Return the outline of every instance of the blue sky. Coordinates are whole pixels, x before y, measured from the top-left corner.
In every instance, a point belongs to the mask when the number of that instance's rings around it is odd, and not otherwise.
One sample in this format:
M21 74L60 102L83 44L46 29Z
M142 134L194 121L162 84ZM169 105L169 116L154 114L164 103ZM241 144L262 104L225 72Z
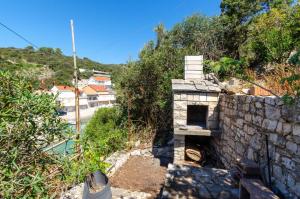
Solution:
M221 0L104 0L23 0L2 0L0 8L0 21L16 31L40 47L46 46L48 47L61 48L64 54L71 55L71 48L70 19L74 19L75 29L75 37L78 57L87 57L102 63L125 63L129 58L133 59L137 59L139 52L150 39L155 39L155 33L152 31L157 24L162 23L169 29L175 24L181 21L186 17L196 13L199 13L210 16L217 15L220 13L219 5ZM24 47L29 45L17 37L0 26L0 47Z

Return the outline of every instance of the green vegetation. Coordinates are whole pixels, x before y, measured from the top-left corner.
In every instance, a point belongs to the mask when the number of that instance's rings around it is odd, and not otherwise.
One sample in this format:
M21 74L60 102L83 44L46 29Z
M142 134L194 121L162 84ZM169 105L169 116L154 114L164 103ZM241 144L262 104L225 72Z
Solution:
M46 88L52 87L54 83L55 84L60 84L71 85L72 80L74 71L73 63L73 59L71 56L67 56L63 55L60 49L56 48L57 49L43 47L35 50L31 47L27 47L23 49L11 48L0 48L0 70L5 71L9 71L15 74L18 74L28 78L32 82L34 87L37 88L41 87ZM83 59L77 58L77 64L79 68L82 68L92 70L92 69L105 71L112 72L119 65L109 64L101 64L84 57ZM81 75L82 78L86 78L91 72L86 72Z
M162 132L169 131L172 127L172 104L171 79L182 78L184 68L184 55L204 55L206 72L213 72L222 80L233 77L252 79L261 78L260 81L271 89L278 89L280 94L284 93L294 99L299 97L298 87L299 81L295 76L299 70L300 32L300 4L294 4L290 1L281 0L269 1L223 0L221 4L221 15L216 17L208 17L200 15L194 15L187 18L167 31L161 23L154 29L157 34L157 40L148 42L140 53L138 61L129 63L119 71L116 83L118 98L124 117L128 119L130 125L139 128L149 127L156 132ZM292 51L298 52L289 59ZM286 65L288 59L292 65ZM248 78L248 74L253 75Z
M66 159L64 169L65 181L67 184L71 184L83 182L84 177L88 174L92 172L97 170L101 170L104 172L108 165L103 162L104 158L116 151L124 148L127 140L127 136L126 132L124 128L122 128L121 116L118 108L102 108L97 111L87 125L81 138L79 142L81 146L82 154L76 159L70 161Z
M87 125L81 138L76 141L81 147L81 153L77 153L75 157L59 157L52 154L47 154L42 150L48 147L54 142L65 139L69 134L67 125L59 119L56 113L57 107L54 97L46 94L36 94L28 81L24 78L5 72L0 71L0 169L0 198L52 198L60 193L62 187L67 187L74 184L83 182L85 176L93 171L100 170L104 171L109 165L103 162L104 158L110 154L125 147L127 140L127 133L126 128L123 128L120 112L118 108L104 108L97 111Z
M204 55L206 73L214 72L222 81L234 76L241 77L251 74L252 79L258 79L265 82L271 89L277 86L281 89L280 94L284 96L285 103L293 103L300 95L300 78L299 74L300 58L300 4L292 4L292 1L281 0L271 1L223 0L221 4L221 15L214 17L195 15L189 17L169 30L165 29L163 24L159 24L154 30L157 34L157 41L149 41L140 53L138 61L130 62L125 66L105 65L94 62L87 58L79 59L78 64L79 68L103 70L113 72L117 94L118 108L108 108L98 110L85 128L83 136L78 140L74 140L81 145L81 151L76 157L59 159L53 155L49 156L42 150L56 139L62 139L67 128L58 118L56 114L56 105L53 97L44 94L38 95L33 92L33 88L41 87L40 81L44 80L44 86L49 88L53 83L70 85L73 74L72 57L64 56L59 49L43 48L35 50L30 46L24 49L6 48L0 49L0 189L0 198L46 198L57 193L56 189L62 185L68 186L81 182L87 174L99 169L103 171L109 166L103 162L104 158L115 151L126 147L127 142L134 136L148 133L147 139L154 133L162 133L157 137L164 137L172 128L172 102L171 79L183 78L184 60L184 55ZM84 79L91 75L90 70L81 74ZM7 73L8 69L13 74ZM295 52L291 57L291 52Z
M0 71L0 153L0 198L45 198L50 197L49 192L54 186L49 175L52 167L57 164L57 160L55 156L50 157L43 152L43 148L49 146L54 140L62 138L67 126L56 116L56 104L53 97L46 94L39 95L34 93L30 84L24 79L8 73Z

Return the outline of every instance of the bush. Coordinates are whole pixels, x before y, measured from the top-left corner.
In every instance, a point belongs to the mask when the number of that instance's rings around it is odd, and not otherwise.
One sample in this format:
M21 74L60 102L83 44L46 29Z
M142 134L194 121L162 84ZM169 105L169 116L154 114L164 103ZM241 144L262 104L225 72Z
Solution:
M246 42L240 47L241 56L245 58L249 64L254 65L260 63L284 63L295 46L295 40L293 37L293 33L294 29L291 28L291 24L293 20L290 15L290 9L277 9L273 8L268 12L257 16L253 23L250 24L248 28L248 33Z
M94 114L92 118L88 123L84 130L84 132L79 142L81 146L82 156L72 161L66 160L64 169L65 177L65 181L69 184L79 183L83 181L86 175L100 169L103 173L109 164L103 162L104 158L110 154L125 147L125 145L127 138L125 129L121 129L122 123L121 125L120 114L117 108L101 108Z
M206 61L205 67L204 70L208 73L212 72L216 74L220 80L223 80L230 77L235 77L243 75L244 69L244 62L239 60L237 60L227 57L223 57L218 61Z
M57 109L54 97L46 94L35 94L32 89L32 86L25 80L14 75L0 71L0 162L0 198L43 198L47 197L51 188L52 184L49 177L49 169L52 165L56 164L54 156L49 156L42 150L48 146L56 139L61 138L66 126L55 114Z

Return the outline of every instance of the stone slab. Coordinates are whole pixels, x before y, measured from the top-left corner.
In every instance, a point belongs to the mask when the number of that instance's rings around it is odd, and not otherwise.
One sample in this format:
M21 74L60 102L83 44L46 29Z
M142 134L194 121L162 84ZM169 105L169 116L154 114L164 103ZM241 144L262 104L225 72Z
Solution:
M174 130L174 134L177 135L190 135L207 136L219 136L221 132L220 130L212 130L197 128L191 128L181 127L179 128L175 128Z

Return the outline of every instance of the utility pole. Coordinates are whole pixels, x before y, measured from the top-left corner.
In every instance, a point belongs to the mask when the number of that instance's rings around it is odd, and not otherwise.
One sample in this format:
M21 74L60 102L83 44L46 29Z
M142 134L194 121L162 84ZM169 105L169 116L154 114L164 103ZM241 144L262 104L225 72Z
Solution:
M75 109L76 127L76 139L79 139L80 135L80 116L79 101L79 97L78 80L77 66L76 59L76 55L75 40L74 33L73 20L71 20L70 23L71 27L72 39L72 48L73 52L74 70L74 74L75 82L74 80L75 86Z

